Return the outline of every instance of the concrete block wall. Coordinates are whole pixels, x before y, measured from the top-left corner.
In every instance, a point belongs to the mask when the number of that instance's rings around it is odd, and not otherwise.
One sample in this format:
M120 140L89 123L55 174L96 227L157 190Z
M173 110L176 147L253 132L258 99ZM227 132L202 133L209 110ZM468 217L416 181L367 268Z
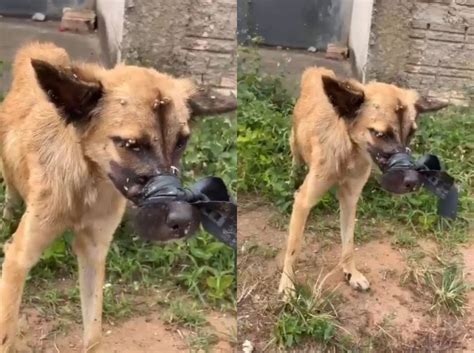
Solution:
M376 0L374 4L367 67L367 78L400 84L406 87L417 89L421 94L446 100L454 104L465 105L473 104L474 98L474 0Z
M224 93L236 92L236 18L237 8L235 0L162 0L158 1L152 0L129 1L125 5L125 12L123 28L123 38L121 44L121 59L127 62L154 67L160 70L181 76L192 76L197 83L213 87Z

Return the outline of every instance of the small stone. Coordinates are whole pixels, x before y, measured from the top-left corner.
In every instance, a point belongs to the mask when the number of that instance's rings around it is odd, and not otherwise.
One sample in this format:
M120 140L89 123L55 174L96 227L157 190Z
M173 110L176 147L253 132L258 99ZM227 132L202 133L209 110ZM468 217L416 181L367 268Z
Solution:
M251 341L247 340L245 340L242 345L242 351L245 353L252 353L254 350L254 346Z
M316 47L312 46L311 46L306 50L309 52L315 53L317 51Z
M35 21L37 21L42 22L46 20L46 15L42 13L38 12L36 13L32 16L32 20Z

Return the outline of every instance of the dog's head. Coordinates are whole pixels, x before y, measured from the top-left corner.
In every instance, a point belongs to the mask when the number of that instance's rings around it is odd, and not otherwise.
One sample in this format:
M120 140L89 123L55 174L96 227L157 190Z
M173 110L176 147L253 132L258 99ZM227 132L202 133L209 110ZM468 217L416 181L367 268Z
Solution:
M417 119L420 114L438 110L447 106L447 104L436 100L431 100L420 97L416 91L401 88L394 85L376 82L372 82L364 85L352 80L344 81L328 76L322 76L323 87L329 101L333 106L338 114L347 122L348 132L352 141L361 149L368 152L374 161L382 170L386 168L388 161L393 154L409 152L409 144L417 128Z
M87 64L68 67L56 67L44 61L31 60L39 84L64 120L65 124L71 125L75 130L84 155L91 166L106 178L110 178L117 189L128 198L133 200L140 193L143 186L150 178L159 174L176 174L179 169L180 161L190 136L190 120L193 116L218 114L236 109L235 99L199 90L188 79L178 79L149 68L121 65L109 71L95 65ZM197 215L191 208L175 202L170 202L164 215L166 224L172 234L163 235L165 239L183 237L190 226L195 224Z

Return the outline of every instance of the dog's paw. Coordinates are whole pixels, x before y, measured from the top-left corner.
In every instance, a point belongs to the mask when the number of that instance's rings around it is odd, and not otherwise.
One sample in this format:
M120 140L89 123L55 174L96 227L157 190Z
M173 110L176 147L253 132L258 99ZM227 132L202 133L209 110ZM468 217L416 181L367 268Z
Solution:
M281 278L279 287L278 292L283 295L283 300L287 302L288 301L289 301L294 294L295 290L295 288L294 284L292 280L287 274L283 273Z
M370 288L370 284L369 282L364 275L354 268L352 271L348 272L344 271L344 273L346 281L348 281L352 288L357 290L364 291L368 290Z

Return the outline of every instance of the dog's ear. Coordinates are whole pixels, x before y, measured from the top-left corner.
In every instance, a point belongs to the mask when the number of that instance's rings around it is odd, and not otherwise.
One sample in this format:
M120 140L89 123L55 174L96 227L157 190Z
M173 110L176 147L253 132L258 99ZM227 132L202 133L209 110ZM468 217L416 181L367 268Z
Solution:
M351 120L355 118L360 107L363 104L365 97L364 91L360 88L348 81L341 81L331 77L322 75L322 79L324 91L330 102L340 116L346 119Z
M35 71L38 83L47 95L49 99L57 108L67 123L77 123L89 119L92 111L97 106L98 102L103 95L103 88L99 81L92 82L81 79L79 70L71 68L56 67L44 61L40 60L32 59L31 63Z
M188 100L188 102L191 112L191 117L204 116L217 115L234 111L237 109L237 99L233 96L227 96L215 91L210 90L206 89L199 89L193 94L192 94Z
M422 113L437 111L444 108L448 106L448 102L443 102L439 100L429 98L421 97L416 101L415 106L416 109L418 114L424 114Z

